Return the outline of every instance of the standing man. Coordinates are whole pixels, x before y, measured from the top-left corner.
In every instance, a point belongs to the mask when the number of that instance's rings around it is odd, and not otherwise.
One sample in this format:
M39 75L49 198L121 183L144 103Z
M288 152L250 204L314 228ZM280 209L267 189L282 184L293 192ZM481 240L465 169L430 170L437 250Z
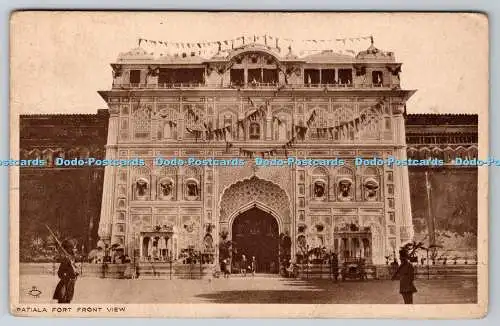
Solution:
M408 253L406 249L400 249L399 253L401 264L392 277L392 280L395 280L399 275L400 283L400 293L403 297L405 304L413 304L413 293L418 292L414 285L414 275L415 273L413 265L409 261Z
M245 255L243 253L241 260L241 262L240 271L243 272L244 276L246 276L247 269L248 267L248 263Z
M60 266L58 271L58 275L60 280L56 287L53 297L59 303L64 303L69 304L73 298L75 285L78 274L77 269L75 263L75 256L76 248L74 243L70 240L66 240L62 242L61 246L67 254L63 255Z
M255 276L256 268L256 259L254 255L252 258L251 264L251 268L252 276Z
M336 253L333 253L331 259L332 270L334 281L337 282L338 278L338 257Z

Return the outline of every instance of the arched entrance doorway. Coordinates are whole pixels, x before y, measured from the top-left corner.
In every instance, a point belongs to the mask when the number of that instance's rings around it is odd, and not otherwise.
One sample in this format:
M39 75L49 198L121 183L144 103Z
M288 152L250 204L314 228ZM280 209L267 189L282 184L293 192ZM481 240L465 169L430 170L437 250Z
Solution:
M279 265L279 228L277 220L270 214L256 207L254 207L237 216L232 223L233 261L235 266L240 265L242 255L246 256L249 265L254 256L257 262L256 273L278 273Z

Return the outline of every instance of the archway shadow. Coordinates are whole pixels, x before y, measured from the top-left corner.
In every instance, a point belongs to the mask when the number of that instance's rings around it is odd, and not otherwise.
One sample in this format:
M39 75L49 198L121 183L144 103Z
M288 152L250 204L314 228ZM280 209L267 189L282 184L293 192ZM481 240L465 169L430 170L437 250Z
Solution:
M248 289L237 289L220 290L209 293L200 294L196 296L212 303L225 303L254 304L258 303L281 304L376 304L399 303L399 294L396 288L390 285L377 282L365 282L357 281L337 282L327 279L312 279L308 280L294 279L284 279L276 279L276 289L263 287L260 291L259 288L258 280L249 282Z
M330 295L326 292L316 291L286 290L232 290L228 291L222 291L206 294L197 295L197 297L210 300L211 303L253 304L262 303L289 304L315 304L328 303Z
M400 294L398 281L378 280L359 281L353 280L335 282L328 279L311 279L307 280L291 279L277 279L275 285L269 286L269 283L260 290L258 282L249 283L248 289L236 289L220 290L195 296L211 303L225 303L254 304L258 303L279 304L402 304L403 302ZM462 280L448 280L445 284L440 280L424 280L417 283L419 290L414 299L416 304L449 304L472 303L477 302L477 288L473 286L469 289L460 286Z

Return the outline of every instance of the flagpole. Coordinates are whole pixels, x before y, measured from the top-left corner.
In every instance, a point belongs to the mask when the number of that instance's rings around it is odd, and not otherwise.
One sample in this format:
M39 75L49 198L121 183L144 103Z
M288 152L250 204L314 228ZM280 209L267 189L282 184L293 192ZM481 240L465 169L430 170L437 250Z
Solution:
M428 171L425 171L426 185L427 202L428 208L428 223L430 224L432 220L432 233L430 229L429 232L429 236L430 244L428 245L434 245L435 243L435 226L434 219L432 215L431 201L431 197L430 194L431 188L428 177Z

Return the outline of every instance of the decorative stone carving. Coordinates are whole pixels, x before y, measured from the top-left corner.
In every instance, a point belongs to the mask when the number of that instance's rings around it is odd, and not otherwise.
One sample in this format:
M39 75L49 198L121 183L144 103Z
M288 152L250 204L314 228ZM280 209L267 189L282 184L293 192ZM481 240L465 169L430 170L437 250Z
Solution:
M147 196L149 192L149 181L144 178L140 178L135 181L135 200L143 200L147 199Z
M280 167L267 167L253 170L251 164L247 164L240 167L232 167L229 169L218 169L217 172L219 175L219 184L218 191L220 195L224 188L228 186L234 182L234 180L240 180L247 179L254 175L262 179L269 180L276 184L288 194L291 194L291 187L290 172L288 169L284 169ZM302 170L302 178L304 174Z
M314 183L313 189L314 197L317 199L324 199L326 194L326 183L322 180L316 180Z
M138 104L133 105L133 118L134 134L134 138L144 139L150 137L151 127L152 104L142 104L136 103Z
M163 139L175 139L177 136L177 129L178 111L177 107L173 108L169 106L163 105L159 105L159 111L157 112L157 116L160 120L158 132L158 138Z
M353 224L358 226L359 229L359 220L358 216L336 216L334 219L335 231L337 231L343 228L350 228L349 226Z
M399 114L403 114L405 110L405 103L401 103L395 102L396 103L392 103L392 110L393 114L397 115Z
M260 169L256 172L256 176L266 180L268 180L274 183L280 187L284 190L286 194L291 194L291 190L290 169L284 169L281 167L267 167Z
M374 260L373 263L376 264L383 264L383 259L382 259L384 252L384 243L383 238L384 234L380 225L380 224L375 223L371 223L367 226L369 226L371 231L372 237L372 256Z
M338 182L338 186L339 192L337 198L341 201L352 201L352 186L353 182L350 178L344 177L345 178L341 178Z
M222 196L220 204L221 206L221 215L220 222L226 222L230 215L232 214L244 205L254 202L259 202L274 210L282 219L284 224L288 224L290 215L290 206L289 199L284 190L272 182L260 179L254 176L252 178L235 183L226 190Z
M186 183L187 192L186 195L188 198L191 197L197 197L199 193L199 188L198 184L196 180L188 180Z
M213 238L210 234L206 234L203 241L204 247L205 252L210 252L214 251Z
M364 194L365 200L370 201L376 201L378 198L377 194L378 194L379 185L378 181L371 177L365 179L363 186L364 186Z
M170 178L162 178L158 183L158 193L159 199L166 200L170 199L174 196L175 192L175 188L174 183Z

